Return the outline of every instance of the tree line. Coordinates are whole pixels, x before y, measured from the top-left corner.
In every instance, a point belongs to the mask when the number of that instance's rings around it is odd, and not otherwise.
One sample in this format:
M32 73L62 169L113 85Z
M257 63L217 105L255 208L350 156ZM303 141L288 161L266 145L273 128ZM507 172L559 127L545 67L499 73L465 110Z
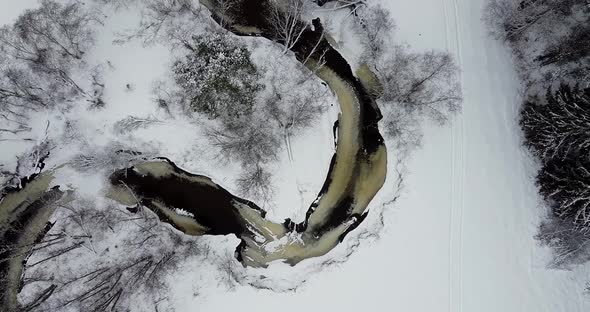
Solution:
M586 243L590 240L590 68L590 7L585 0L552 1L548 0L490 0L484 13L484 18L495 37L506 42L513 52L518 73L523 81L524 97L520 118L520 125L524 133L524 144L538 160L540 165L536 178L536 184L550 211L549 217L541 224L538 236L541 241L555 249L554 265L559 266L588 261L590 254Z

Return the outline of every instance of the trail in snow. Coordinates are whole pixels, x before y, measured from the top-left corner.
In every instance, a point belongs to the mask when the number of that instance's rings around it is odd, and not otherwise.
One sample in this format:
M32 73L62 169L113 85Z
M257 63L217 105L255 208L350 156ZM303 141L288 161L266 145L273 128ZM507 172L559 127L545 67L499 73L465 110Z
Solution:
M463 115L459 114L453 121L451 128L451 159L452 164L451 168L451 183L452 187L449 223L449 312L456 311L460 312L463 311L462 302L462 295L463 291L462 287L463 235L463 217L464 201L463 186L465 173L464 156L464 128ZM455 55L457 64L461 68L463 68L462 49L461 39L460 18L456 0L442 0L444 14L446 49ZM460 82L463 90L465 85L462 72L460 75Z
M461 174L453 176L456 185L454 195L461 198L453 202L456 219L452 218L453 234L449 243L452 247L452 281L450 303L451 311L585 311L585 302L579 300L583 287L582 283L573 279L571 273L547 270L543 265L547 258L538 258L541 254L534 238L538 217L542 213L531 175L530 163L520 145L520 134L517 122L519 105L518 82L507 50L486 35L486 30L480 20L485 0L449 0L454 15L456 46L454 50L464 71L463 82L465 101L463 114L453 124L451 134L454 142L452 149L466 149L459 155L455 152L453 162L460 165ZM463 232L470 234L462 242ZM539 267L534 267L535 262L540 262Z
M461 274L462 254L463 206L464 202L463 191L464 166L463 159L463 117L460 113L453 121L450 138L451 171L450 181L451 189L448 230L449 244L448 256L449 254L448 283L449 302L448 311L462 311L462 279ZM441 0L443 16L445 41L445 49L455 55L457 64L462 69L461 47L459 35L458 16L456 8L456 1L452 0ZM464 88L463 75L460 73L460 81L462 88Z

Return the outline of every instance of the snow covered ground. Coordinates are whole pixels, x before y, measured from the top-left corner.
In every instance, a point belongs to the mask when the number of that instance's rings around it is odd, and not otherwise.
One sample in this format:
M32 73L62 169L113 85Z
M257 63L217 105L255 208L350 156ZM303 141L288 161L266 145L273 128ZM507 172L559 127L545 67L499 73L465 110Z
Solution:
M174 275L173 301L177 311L229 311L235 309L266 311L360 311L548 311L588 311L590 302L583 292L590 270L581 266L570 272L545 269L550 256L547 249L539 247L533 237L542 211L533 183L534 168L532 162L520 146L520 133L517 127L518 82L510 61L510 54L501 44L488 37L480 18L484 0L382 0L382 4L390 9L397 23L397 38L419 49L447 49L456 54L462 70L465 101L462 113L446 128L426 126L424 146L413 154L408 162L402 198L385 209L385 226L380 241L363 241L358 250L347 261L310 276L308 282L295 292L279 293L240 286L229 292L215 287L195 298L191 284L196 282L191 274ZM298 221L304 211L296 192L296 183L303 184L305 191L304 203L310 203L323 180L331 152L331 128L335 113L331 111L323 117L321 124L293 142L295 168L282 171L275 177L278 187L276 210L270 211L271 218L295 217ZM129 46L95 51L96 62L110 60L116 69L116 74L107 74L107 101L117 98L116 109L122 117L137 112L142 103L150 102L149 83L165 70L159 66L154 67L152 61L168 54L157 48L145 50L137 46L131 54ZM175 150L183 141L196 136L190 123L181 120L139 133L149 144L179 157L195 156L192 150ZM207 162L181 163L189 170L206 173L224 185L232 184L226 173L236 168L209 169ZM8 23L25 8L34 6L36 1L1 0L11 3L0 10L0 22ZM390 200L395 193L394 173L390 171L388 182L370 207L375 208ZM100 130L108 117L96 114L81 120L88 132ZM99 39L99 46L107 46L114 29ZM118 16L120 26L127 27L133 24L124 16ZM132 82L136 90L127 94L123 86ZM11 155L2 146L0 155L4 161ZM279 162L282 168L290 167L286 155ZM390 164L395 163L396 150L390 150ZM360 231L375 223L365 222L355 231ZM143 106L141 117L153 111ZM167 135L182 128L182 135ZM342 253L345 247L339 246L333 252ZM309 145L321 147L321 151L309 149Z
M385 232L380 241L364 246L345 263L316 275L299 292L283 294L240 288L231 293L220 293L180 304L187 308L198 304L202 311L225 311L238 307L257 307L258 311L299 311L303 309L339 311L548 311L588 311L590 303L584 289L589 269L582 267L567 272L546 269L550 251L537 245L534 236L543 211L533 183L534 165L520 145L520 133L517 126L519 95L518 81L507 49L489 37L480 19L484 0L382 0L383 5L389 8L398 25L397 38L408 42L415 49L447 49L456 54L463 71L464 104L463 113L447 128L427 127L423 147L412 155L408 168L403 196L394 206L387 208Z

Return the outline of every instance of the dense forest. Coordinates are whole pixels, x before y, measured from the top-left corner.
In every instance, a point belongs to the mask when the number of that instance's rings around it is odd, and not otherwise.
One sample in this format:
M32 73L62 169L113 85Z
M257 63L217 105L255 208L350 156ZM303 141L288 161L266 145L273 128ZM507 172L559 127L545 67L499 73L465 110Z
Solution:
M550 210L549 216L540 226L539 239L555 250L554 266L560 267L590 260L590 250L587 245L590 240L590 2L586 0L553 1L549 0L490 0L484 17L493 35L507 43L513 52L518 73L523 83L523 103L520 120L520 125L524 133L524 144L538 161L539 165L536 181L539 190Z

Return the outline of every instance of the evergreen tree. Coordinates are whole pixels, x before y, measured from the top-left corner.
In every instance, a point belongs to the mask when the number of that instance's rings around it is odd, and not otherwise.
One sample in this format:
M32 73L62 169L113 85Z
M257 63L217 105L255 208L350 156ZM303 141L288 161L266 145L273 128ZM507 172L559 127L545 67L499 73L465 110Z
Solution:
M547 104L541 105L530 101L526 103L522 112L520 123L525 133L525 145L531 149L535 155L545 163L553 158L564 159L568 157L578 157L583 154L587 155L590 148L590 89L581 90L577 87L573 89L563 84L558 91L553 94L550 89L547 94Z
M540 193L547 201L550 205L553 213L558 217L586 227L590 226L590 160L588 155L577 157L569 157L565 159L553 159L547 162L540 171L537 177L537 183L540 189Z
M183 60L176 62L173 69L177 83L186 93L190 100L190 108L195 111L203 113L212 118L221 117L224 121L229 123L249 114L254 103L257 92L262 89L262 85L258 83L259 77L258 70L251 60L249 51L243 46L231 42L223 35L216 34L194 37L192 45L188 46L190 52Z
M553 213L560 218L585 227L590 226L590 89L571 88L563 84L558 91L554 93L549 90L547 96L547 103L540 105L530 101L526 103L521 116L521 125L525 134L525 143L541 161L543 165L537 176L537 183L541 194L550 205Z

